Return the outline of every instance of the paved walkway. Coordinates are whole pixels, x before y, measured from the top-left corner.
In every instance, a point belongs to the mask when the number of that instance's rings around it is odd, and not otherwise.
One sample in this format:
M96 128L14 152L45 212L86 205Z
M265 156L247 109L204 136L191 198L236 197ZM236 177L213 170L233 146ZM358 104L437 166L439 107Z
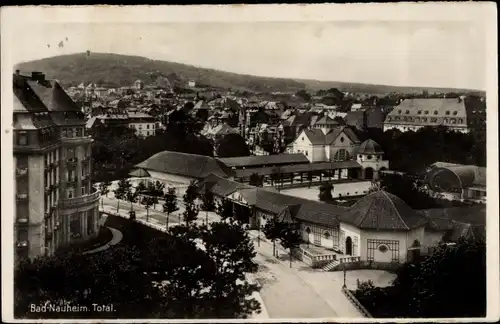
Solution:
M107 227L112 233L113 237L112 238L109 242L102 246L92 250L84 252L83 254L91 254L101 252L119 243L123 238L123 234L118 230L114 228L108 227Z

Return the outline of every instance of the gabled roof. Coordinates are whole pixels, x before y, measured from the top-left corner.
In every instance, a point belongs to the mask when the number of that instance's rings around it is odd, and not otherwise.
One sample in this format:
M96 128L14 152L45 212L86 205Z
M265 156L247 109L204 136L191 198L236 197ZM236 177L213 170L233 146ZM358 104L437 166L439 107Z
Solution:
M221 177L227 177L231 170L227 169L222 163L211 157L193 154L184 153L169 151L164 151L156 154L144 161L136 165L136 168L140 168L153 171L178 175L187 177L200 179L205 177L212 173Z
M385 230L407 230L419 227L425 225L428 221L426 218L419 214L411 208L400 198L390 193L383 191L376 191L360 199L344 213L340 216L340 220L362 229Z
M340 124L333 119L332 119L326 115L320 119L316 121L316 124L321 125L330 125L335 126Z
M322 130L318 129L305 129L304 134L306 135L313 145L329 145L337 139L341 134L345 134L352 142L356 144L360 143L359 139L353 131L348 127L343 126L339 126L332 129L330 132L325 135Z

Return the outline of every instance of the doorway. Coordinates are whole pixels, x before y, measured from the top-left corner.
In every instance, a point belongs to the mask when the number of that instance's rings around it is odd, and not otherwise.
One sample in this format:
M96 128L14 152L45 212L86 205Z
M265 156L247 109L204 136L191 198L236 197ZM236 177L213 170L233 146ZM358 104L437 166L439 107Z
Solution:
M352 256L352 240L350 236L346 238L345 245L345 254L351 256Z

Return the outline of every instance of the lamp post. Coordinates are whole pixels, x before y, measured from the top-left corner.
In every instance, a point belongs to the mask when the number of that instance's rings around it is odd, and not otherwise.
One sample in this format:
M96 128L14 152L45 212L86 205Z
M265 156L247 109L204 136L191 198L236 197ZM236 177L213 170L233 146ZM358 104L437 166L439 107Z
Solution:
M346 267L344 262L343 269L343 274L344 274L343 278L344 280L343 285L343 289L346 289Z

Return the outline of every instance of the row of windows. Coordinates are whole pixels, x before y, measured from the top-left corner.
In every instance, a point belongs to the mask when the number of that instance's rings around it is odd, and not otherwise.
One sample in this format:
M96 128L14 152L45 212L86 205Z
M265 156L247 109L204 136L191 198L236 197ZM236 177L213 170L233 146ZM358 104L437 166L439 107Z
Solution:
M399 241L395 240L377 240L367 239L367 261L374 261L375 251L378 251L382 253L391 253L391 262L399 262Z
M391 120L398 121L421 122L427 122L428 120L431 122L437 122L438 118L433 117L428 119L429 118L423 117L422 118L416 117L405 116L401 117L397 116L393 117L389 116L387 121L393 121ZM453 118L444 118L442 122L448 124L446 123L454 124L459 123L457 124L461 124L465 121L461 118L457 118L459 119Z
M70 138L77 137L82 137L85 135L85 131L83 127L73 127L71 128L62 128L62 137Z
M418 109L417 114L419 114L419 115L423 113L423 114L428 115L429 113L429 111L427 110L423 111ZM451 113L455 116L459 113L456 111L451 112L449 111L445 111L445 115L450 115ZM433 111L434 115L438 115L438 111L436 110ZM405 113L408 114L411 112L408 110L406 110ZM398 110L398 113L401 114L402 114L402 110Z

